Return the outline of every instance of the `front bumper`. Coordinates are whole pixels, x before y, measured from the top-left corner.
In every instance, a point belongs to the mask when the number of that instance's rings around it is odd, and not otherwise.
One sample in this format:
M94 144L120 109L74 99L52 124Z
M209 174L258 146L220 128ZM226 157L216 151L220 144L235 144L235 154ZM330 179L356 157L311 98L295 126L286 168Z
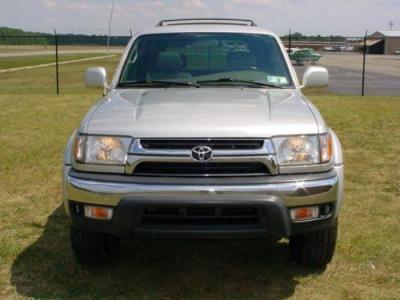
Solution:
M343 166L337 166L329 172L310 174L285 175L264 177L240 178L152 178L77 172L69 166L64 166L64 197L65 207L75 227L122 236L132 235L136 237L165 238L260 238L271 236L277 238L285 237L314 230L331 225L337 216L343 194ZM214 208L247 207L255 210L259 219L255 224L192 224L143 224L145 209L158 207L201 208ZM294 222L289 219L289 208L309 205L329 205L330 209L329 213L316 220L304 222ZM93 204L114 207L114 214L111 221L102 221L85 218L81 213L84 204Z

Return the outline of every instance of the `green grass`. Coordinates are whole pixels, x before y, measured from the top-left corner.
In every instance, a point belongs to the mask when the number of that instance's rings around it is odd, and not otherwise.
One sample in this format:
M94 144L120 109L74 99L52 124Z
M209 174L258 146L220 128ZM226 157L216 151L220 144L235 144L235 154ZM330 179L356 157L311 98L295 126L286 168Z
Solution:
M21 96L26 95L30 96L35 95L40 95L40 97L48 97L52 98L56 92L55 66L28 70L16 71L8 73L0 73L0 91L1 95L11 95ZM115 66L120 58L116 56L111 56L102 60L95 60L69 64L67 65L60 65L59 70L60 90L62 95L93 95L98 94L101 92L85 88L83 81L85 69L89 67L98 66L103 66L107 67L110 75L111 76Z
M400 97L377 97L335 96L316 91L309 91L311 98L323 114L327 122L338 134L345 150L346 170L346 192L344 205L341 214L337 250L333 260L326 270L320 271L300 267L291 261L286 243L270 241L130 241L124 242L120 259L110 266L85 268L76 263L69 245L68 221L62 208L61 169L63 150L67 137L77 126L88 109L101 96L101 91L85 89L81 80L85 67L103 65L112 71L117 61L116 57L105 60L61 66L61 96L55 96L53 67L0 75L0 204L0 298L40 298L83 299L103 298L150 299L273 299L292 297L298 299L396 299L400 291L400 163L399 159L400 145Z
M19 68L17 67L33 66L42 64L55 63L55 55L39 55L35 56L31 56L11 57L0 57L0 70L2 69ZM88 58L106 55L103 53L83 53L81 54L63 54L59 55L59 62Z

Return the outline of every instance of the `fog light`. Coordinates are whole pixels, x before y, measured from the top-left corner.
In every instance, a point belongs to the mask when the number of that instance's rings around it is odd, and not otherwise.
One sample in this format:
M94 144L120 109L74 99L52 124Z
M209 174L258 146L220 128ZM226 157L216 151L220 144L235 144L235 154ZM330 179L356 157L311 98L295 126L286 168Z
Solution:
M319 207L317 206L314 206L310 207L303 207L292 209L291 208L290 214L291 212L291 217L293 221L302 221L306 220L315 219L319 217Z
M101 220L111 220L113 214L113 210L114 209L110 208L95 206L85 206L85 215L88 219L89 218Z

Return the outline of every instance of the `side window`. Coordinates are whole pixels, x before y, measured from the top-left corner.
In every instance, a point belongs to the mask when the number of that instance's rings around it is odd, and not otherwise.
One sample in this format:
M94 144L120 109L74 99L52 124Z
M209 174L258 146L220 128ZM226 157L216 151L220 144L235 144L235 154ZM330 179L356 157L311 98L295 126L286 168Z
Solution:
M124 81L129 81L134 80L135 77L138 72L138 64L139 66L138 59L139 55L138 53L138 49L139 43L136 43L133 47L127 58L125 67L122 75L121 78Z

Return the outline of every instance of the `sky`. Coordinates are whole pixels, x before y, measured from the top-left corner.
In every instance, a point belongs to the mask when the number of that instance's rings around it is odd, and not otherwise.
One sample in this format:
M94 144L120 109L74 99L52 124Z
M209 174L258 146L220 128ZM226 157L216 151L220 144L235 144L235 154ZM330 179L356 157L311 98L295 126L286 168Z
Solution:
M351 36L362 36L367 28L371 33L377 30L388 30L390 21L394 22L393 30L400 30L400 0L115 0L115 6L111 30L111 35L129 35L130 28L136 32L155 25L160 19L198 17L231 17L252 19L260 26L268 28L279 34L286 34L289 29L306 34L317 34L326 35L337 34ZM30 31L51 33L55 27L59 33L107 34L108 30L108 22L112 0L0 0L0 26L19 28Z

